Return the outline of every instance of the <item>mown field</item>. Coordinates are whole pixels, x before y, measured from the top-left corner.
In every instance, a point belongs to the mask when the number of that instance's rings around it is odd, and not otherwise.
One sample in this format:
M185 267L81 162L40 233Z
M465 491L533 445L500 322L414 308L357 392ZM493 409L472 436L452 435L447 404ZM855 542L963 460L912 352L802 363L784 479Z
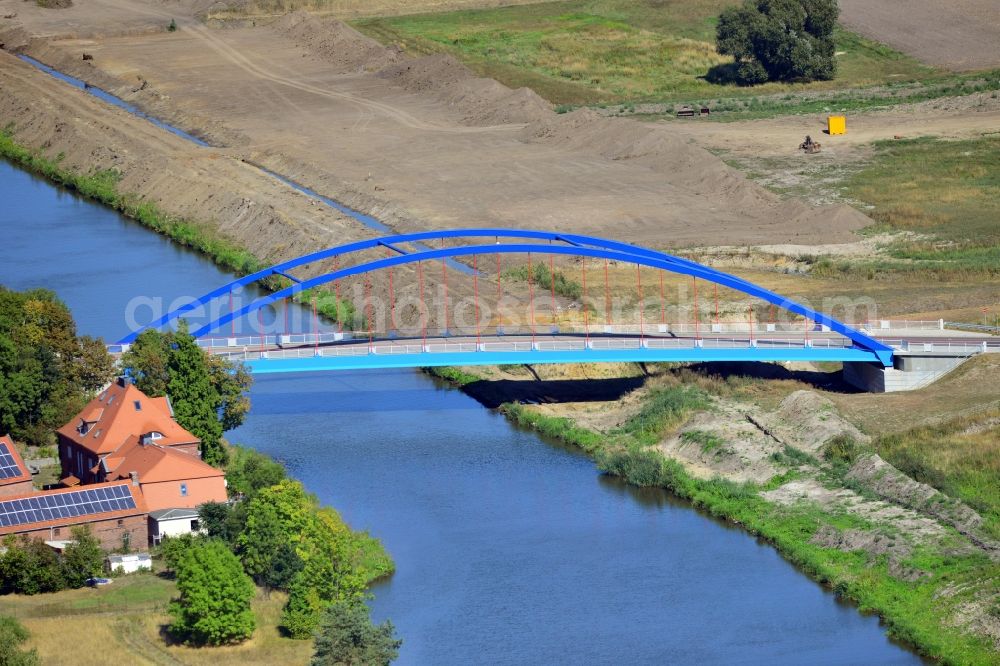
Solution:
M466 10L363 19L354 24L363 32L386 43L397 43L412 53L451 52L482 74L514 87L526 85L556 104L633 104L643 102L704 102L727 115L754 116L812 106L861 106L899 98L937 96L963 89L994 85L996 77L976 75L955 76L930 68L903 54L842 29L836 31L839 70L836 80L793 85L772 83L746 88L712 82L730 60L714 52L715 17L734 0L572 0L492 9ZM829 98L830 91L891 85L887 90L859 92Z

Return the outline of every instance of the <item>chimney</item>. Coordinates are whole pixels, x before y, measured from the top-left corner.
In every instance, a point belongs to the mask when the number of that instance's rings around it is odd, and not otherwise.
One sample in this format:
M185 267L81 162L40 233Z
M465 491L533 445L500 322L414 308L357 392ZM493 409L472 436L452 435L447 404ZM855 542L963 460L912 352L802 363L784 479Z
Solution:
M129 476L131 481L131 485L137 487L139 486L139 473L136 471L130 471Z

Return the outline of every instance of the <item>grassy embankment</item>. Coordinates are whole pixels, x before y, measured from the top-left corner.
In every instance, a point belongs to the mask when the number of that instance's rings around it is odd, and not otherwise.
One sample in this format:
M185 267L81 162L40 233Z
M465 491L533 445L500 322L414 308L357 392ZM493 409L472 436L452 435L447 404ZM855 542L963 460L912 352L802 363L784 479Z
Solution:
M645 392L640 406L623 424L609 432L595 432L567 418L547 414L532 406L508 404L501 409L514 421L589 452L602 469L637 485L664 487L710 514L735 523L775 545L784 556L809 575L857 603L863 612L877 612L884 618L891 634L918 647L922 652L946 663L994 664L997 652L985 641L948 624L958 605L969 601L961 593L951 596L950 591L966 588L997 577L997 566L981 553L947 553L935 548L918 546L903 564L929 573L923 578L911 583L890 575L886 556L873 557L861 550L848 552L818 545L810 540L822 528L874 530L872 523L857 516L803 502L788 506L769 502L759 495L808 474L817 474L828 487L848 487L843 450L832 450L829 462L790 448L772 458L785 470L763 485L734 483L723 479L697 479L680 464L663 456L655 445L697 412L710 408L712 397L755 402L775 399L801 386L793 382L774 383L737 377L722 380L689 370L664 368L653 387ZM724 448L726 443L693 431L688 436L703 448ZM987 488L998 480L995 464L991 476L977 477L975 488ZM465 369L456 371L465 384L477 379ZM851 457L871 449L845 446ZM877 443L879 450L889 451L889 438ZM1000 602L986 612L1000 614ZM448 377L439 368L434 374ZM986 500L997 506L995 496Z
M17 143L15 136L15 129L12 125L0 130L0 155L19 165L85 197L108 206L148 228L206 256L221 268L231 271L238 276L245 276L263 270L271 265L202 224L168 215L153 202L145 201L133 194L118 192L120 174L113 170L95 170L89 173L80 173L61 166L62 156L51 158ZM355 316L353 305L345 301L338 302L334 295L326 290L313 290L299 294L296 300L310 303L315 296L318 313L333 321L354 322ZM264 288L273 291L292 285L287 278L271 276L257 282Z
M876 256L850 257L798 256L807 267L810 276L744 275L794 298L820 299L826 294L873 298L885 315L984 323L981 307L987 307L985 323L1000 326L1000 227L995 223L1000 213L1000 135L987 135L976 139L948 140L930 137L876 142L865 162L841 179L830 179L818 172L803 185L821 192L832 189L849 201L856 202L875 222L864 234L886 234L896 239L884 241Z
M613 106L619 113L673 114L675 104L710 105L713 119L741 119L835 110L851 111L1000 88L1000 71L958 75L935 70L885 46L840 28L835 33L839 72L834 80L799 84L772 83L746 88L715 82L713 74L731 60L714 52L715 17L735 0L696 0L692 2L633 2L629 0L572 0L490 9L443 12L358 20L355 27L384 43L395 43L416 54L450 52L478 72L513 87L528 86L564 110L580 105Z
M1000 194L1000 134L969 140L953 141L929 138L875 142L874 155L864 168L850 176L844 184L847 196L870 207L869 214L877 223L870 232L912 232L920 235L919 239L893 245L888 252L889 257L898 261L890 265L893 270L937 271L951 274L960 273L973 278L995 278L1000 276ZM828 261L814 269L843 272L840 265ZM844 264L854 270L881 267Z
M306 663L312 652L312 642L285 638L278 628L285 599L284 593L274 592L269 595L260 590L251 605L258 625L253 637L242 645L206 649L164 643L163 630L171 622L166 610L169 602L176 594L176 585L169 578L153 573L141 573L115 579L111 585L96 589L68 590L52 594L32 596L11 595L0 597L0 615L15 616L32 634L25 647L37 647L43 664L82 666L106 664L108 654L128 654L130 663L145 664L177 663L222 665L226 664L265 665L280 663ZM67 636L72 637L71 645L67 644Z

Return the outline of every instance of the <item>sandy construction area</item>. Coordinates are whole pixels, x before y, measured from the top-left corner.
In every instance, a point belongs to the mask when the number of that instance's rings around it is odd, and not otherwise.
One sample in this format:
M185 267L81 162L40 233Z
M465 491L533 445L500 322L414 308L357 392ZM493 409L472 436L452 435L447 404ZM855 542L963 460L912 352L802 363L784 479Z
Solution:
M41 59L105 87L187 129L202 133L233 155L251 159L330 196L376 214L400 231L458 226L544 228L602 235L660 246L781 243L811 244L850 240L869 219L848 207L819 209L769 193L669 127L653 127L628 120L602 118L585 110L560 116L529 90L512 91L491 80L477 79L465 67L444 56L409 59L333 22L295 14L266 26L213 29L183 18L178 32L119 30L119 37L96 37L94 24L56 39L29 40L37 30L33 12L22 17L21 46ZM120 10L119 27L167 21L172 11L155 4L94 0L97 16ZM46 13L38 22L51 35L54 20ZM83 63L83 51L95 57Z
M865 36L888 44L927 63L956 70L970 70L1000 67L1000 3L994 0L840 0L841 22L851 29Z

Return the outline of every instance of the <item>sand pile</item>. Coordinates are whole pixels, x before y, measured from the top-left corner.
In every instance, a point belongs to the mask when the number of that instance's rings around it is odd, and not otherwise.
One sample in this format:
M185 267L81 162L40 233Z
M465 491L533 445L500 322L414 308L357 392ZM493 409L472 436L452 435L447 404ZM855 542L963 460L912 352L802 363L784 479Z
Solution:
M412 93L428 95L447 104L460 112L465 124L481 126L510 123L522 123L533 122L552 115L551 106L534 92L526 88L513 90L492 79L476 77L474 73L452 56L445 54L436 54L429 56L404 60L379 71L378 76Z
M579 109L567 114L553 114L529 124L521 133L521 139L529 143L541 143L571 150L584 150L597 153L612 161L641 165L663 175L666 183L722 202L750 220L780 219L793 221L792 227L802 225L810 229L819 224L833 232L857 230L871 223L861 212L845 205L817 207L798 199L785 199L751 181L708 151L672 133L669 128L628 120L605 117L589 109Z
M286 37L296 45L311 52L316 56L332 64L339 71L347 73L380 70L402 59L402 51L397 47L385 47L375 41L368 38L340 21L319 19L303 11L298 11L285 15L271 24L271 28Z

